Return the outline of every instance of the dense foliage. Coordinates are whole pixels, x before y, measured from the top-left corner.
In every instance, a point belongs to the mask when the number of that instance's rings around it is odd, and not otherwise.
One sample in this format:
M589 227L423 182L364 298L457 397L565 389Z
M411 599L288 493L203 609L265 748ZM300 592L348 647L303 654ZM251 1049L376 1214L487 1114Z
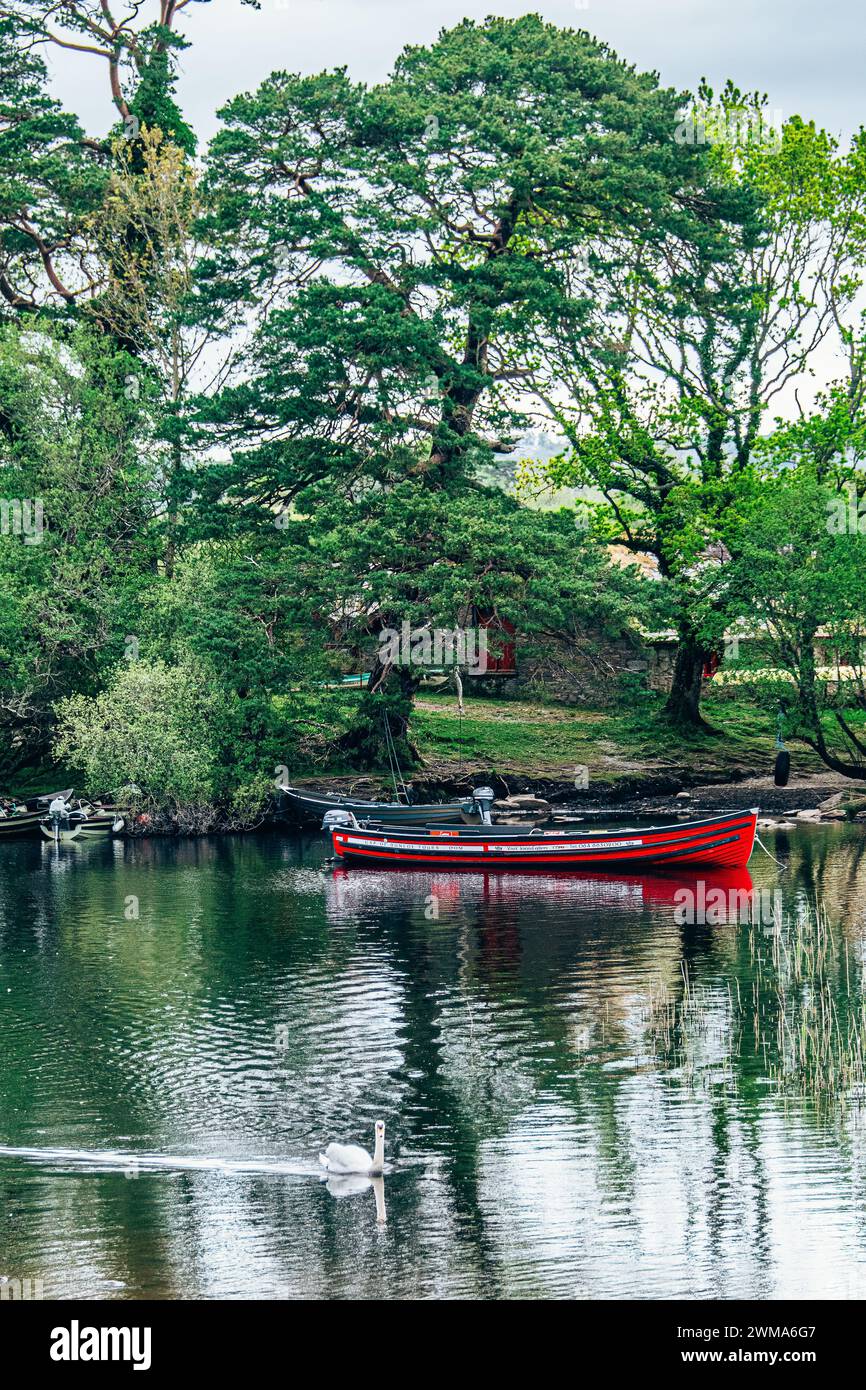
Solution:
M583 654L597 642L673 627L680 641L668 711L673 723L699 723L703 667L739 622L750 621L761 638L748 680L784 690L794 728L831 765L861 776L862 543L856 523L835 534L827 519L857 485L863 438L862 343L855 311L866 247L866 141L846 149L799 117L770 127L763 101L734 89L679 94L622 61L599 41L530 16L463 23L400 55L388 80L367 88L339 69L311 76L278 72L222 109L219 132L201 157L175 97L178 6L141 7L113 29L98 5L9 0L0 11L0 772L5 783L57 759L98 792L135 784L151 815L170 811L181 825L254 822L276 777L312 767L371 767L384 762L384 719L406 763L417 757L411 708L425 666L381 645L393 631L448 632L484 620L494 648L515 630L519 649ZM90 138L51 95L41 45L73 41L81 62L103 67L119 121L105 139ZM553 461L524 460L517 493L497 486L497 469L539 425L564 441ZM790 411L819 344L837 347L841 379L810 410ZM843 653L853 676L832 680L815 654L819 641ZM343 673L370 672L365 692L348 703L337 687ZM543 490L565 488L565 506L537 505ZM643 570L612 561L614 544L643 562Z

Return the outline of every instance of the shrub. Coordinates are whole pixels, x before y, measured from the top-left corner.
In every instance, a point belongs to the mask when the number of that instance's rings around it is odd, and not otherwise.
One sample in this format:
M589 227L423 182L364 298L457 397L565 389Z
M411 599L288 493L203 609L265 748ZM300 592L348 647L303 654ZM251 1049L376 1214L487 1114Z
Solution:
M58 730L53 745L54 756L81 774L89 792L113 791L128 783L139 786L147 799L157 803L176 802L186 804L214 802L219 793L219 768L214 748L214 732L219 703L200 672L191 665L168 666L161 662L139 662L120 665L107 689L94 696L74 695L57 703Z

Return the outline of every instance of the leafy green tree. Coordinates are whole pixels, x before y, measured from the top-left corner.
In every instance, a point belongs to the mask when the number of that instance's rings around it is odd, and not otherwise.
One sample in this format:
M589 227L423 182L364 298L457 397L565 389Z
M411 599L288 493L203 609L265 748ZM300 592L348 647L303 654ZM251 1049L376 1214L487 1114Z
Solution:
M7 314L35 313L52 308L69 309L91 294L101 275L83 234L84 224L101 202L106 176L106 161L99 147L86 139L76 117L64 112L47 91L47 74L42 58L22 45L14 23L0 11L0 297Z
M374 623L383 628L411 617L435 626L446 612L448 626L480 590L493 610L512 587L509 621L584 631L598 605L568 579L582 566L594 579L603 567L569 525L541 521L474 485L496 452L508 451L523 420L523 382L551 365L544 346L558 333L577 341L592 328L592 303L574 296L568 271L576 247L600 238L661 247L697 234L712 242L717 208L706 191L705 152L670 139L681 99L592 39L528 17L457 25L431 46L406 49L388 81L371 89L351 83L343 70L307 78L275 73L257 92L230 102L209 153L206 195L212 206L205 290L217 306L236 301L238 324L262 305L247 352L231 385L200 407L205 438L233 454L188 479L202 534L233 535L289 517L300 553L291 584L313 575L314 591L340 578L341 590L318 613L367 612L368 597L381 585ZM529 596L547 584L576 606L554 618ZM404 729L414 678L396 671L398 724ZM394 684L374 665L370 695ZM497 523L487 528L472 513L480 508Z
M206 357L198 385L220 369L220 355L207 356L221 330L195 293L194 268L202 250L193 233L200 211L194 137L177 106L174 91L177 57L189 46L176 27L190 0L162 0L117 13L102 0L69 0L61 6L42 0L11 0L0 8L0 44L4 61L0 92L0 290L17 310L47 306L85 315L118 348L137 359L123 392L140 391L161 407L152 437L164 496L159 518L164 540L161 562L169 573L176 559L179 481L190 445L184 409L191 382ZM119 123L105 140L87 138L74 118L63 113L45 91L46 74L40 51L55 46L75 53L83 74L104 69ZM8 248L4 290L2 250ZM9 170L3 204L3 169Z
M189 46L176 27L178 16L192 0L158 0L158 4L133 4L129 13L115 15L107 0L65 0L61 6L49 0L5 0L0 7L0 15L15 32L19 46L26 50L52 46L81 54L82 60L99 59L105 64L111 98L127 136L135 140L141 126L159 127L167 138L191 153L195 148L195 138L173 98L177 55Z
M87 304L92 314L107 299L103 330L117 334L118 282L132 258L141 259L158 248L170 265L178 264L178 244L158 240L169 229L166 205L147 204L147 195L166 191L167 151L173 150L188 161L195 152L195 137L178 108L174 94L177 57L189 44L176 30L178 16L192 0L165 0L116 16L104 0L64 0L62 6L42 0L12 0L0 5L0 293L11 308L19 312L48 308L70 311ZM54 46L76 53L84 75L95 59L102 60L119 122L107 139L86 136L75 117L62 111L47 91L47 74L41 51ZM142 188L131 199L128 225L121 225L122 192L132 195L135 175L142 175ZM176 176L176 221L190 208L190 199ZM160 180L154 180L153 140L161 143ZM138 335L116 338L126 350L138 351Z
M789 735L812 746L827 766L849 778L866 779L866 738L862 721L866 705L866 515L860 516L858 497L835 490L816 478L814 471L802 466L744 485L731 528L735 557L725 569L725 596L730 614L748 613L751 634L757 645L755 680L759 689L787 707Z
M108 350L105 341L85 329L58 337L37 324L25 335L9 324L0 337L0 388L4 405L0 419L0 491L4 513L0 547L0 771L7 773L38 762L48 749L54 700L73 690L94 690L125 651L127 636L135 636L138 598L153 574L156 558L150 526L157 504L153 477L147 467L147 415L145 398L124 394L132 363L127 355Z
M217 713L216 694L208 689L199 672L188 666L136 661L119 664L107 689L96 695L76 694L58 702L59 725L55 740L56 757L84 774L89 790L115 791L130 783L140 787L145 797L186 803L207 802L215 797L217 767L212 744L212 725Z
M539 335L569 330L580 339L591 306L569 294L566 268L576 248L605 233L661 245L709 212L701 203L702 152L670 139L680 98L585 34L562 30L533 16L463 23L429 46L406 49L387 82L369 89L351 82L342 70L307 78L277 72L256 93L236 98L222 112L224 125L208 153L208 189L213 202L213 295L238 299L241 314L255 301L264 309L243 379L219 397L211 415L222 436L243 443L225 477L241 495L284 504L312 481L331 477L343 488L361 476L386 482L412 473L439 487L476 470L520 422L514 393L536 357Z
M112 166L100 208L89 221L88 231L104 271L102 284L87 306L88 316L137 360L137 371L159 407L158 439L164 504L160 517L164 541L162 564L169 575L175 562L186 467L195 445L190 428L190 395L220 376L234 349L224 334L220 316L197 295L196 265L203 250L195 232L201 209L198 172L181 147L165 139L160 128L142 127L137 144L119 138L112 146Z
M273 778L257 768L243 780L244 759L237 756L236 739L241 733L225 705L220 685L211 683L208 670L186 660L172 665L138 660L119 664L104 690L94 695L76 694L58 702L54 751L56 759L83 777L90 794L111 792L131 808L131 829L159 829L189 833L218 828L244 828L259 822L273 788ZM224 755L227 743L236 753L228 768Z
M570 393L565 406L541 383L539 395L570 446L543 474L549 483L595 489L598 534L654 558L674 600L679 645L668 711L677 722L700 724L701 671L710 652L700 634L709 604L720 603L718 552L725 510L735 493L737 475L748 469L780 395L808 383L813 351L826 339L846 341L845 313L856 300L864 254L866 136L859 135L845 153L829 135L796 117L775 127L761 98L745 96L729 84L718 102L704 85L684 125L705 140L714 184L740 194L743 207L754 206L757 216L727 222L728 255L697 237L670 253L645 245L613 258L602 244L574 269L576 298L591 293L597 305L592 350L587 354L586 337L560 343L561 378Z

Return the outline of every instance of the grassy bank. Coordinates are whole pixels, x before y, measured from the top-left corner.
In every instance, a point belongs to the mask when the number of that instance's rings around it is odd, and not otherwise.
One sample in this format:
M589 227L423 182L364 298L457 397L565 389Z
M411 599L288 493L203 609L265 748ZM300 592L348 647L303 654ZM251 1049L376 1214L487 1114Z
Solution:
M580 769L585 769L590 797L628 796L641 791L672 790L709 783L738 782L751 777L772 775L775 752L775 710L726 694L708 695L703 712L712 730L676 730L664 715L662 698L640 692L626 708L621 703L611 709L576 707L540 700L466 697L464 717L460 717L454 692L421 691L416 698L411 733L420 755L420 763L410 773L417 786L446 787L495 775L511 790L573 788ZM386 788L390 781L386 767L365 777L342 766L320 765L298 780ZM793 753L795 775L827 772L815 754L798 744ZM346 698L344 714L348 723L353 695Z
M574 782L575 768L586 767L590 786L598 791L631 785L638 779L658 780L674 778L689 786L702 782L735 781L772 772L776 723L772 712L745 701L736 702L724 697L708 697L704 713L714 732L676 730L663 715L661 699L643 699L637 707L609 711L506 700L468 700L465 717L460 718L453 695L425 694L418 698L413 729L427 776L449 776L461 768L468 773L494 768L502 775ZM818 772L823 766L810 749L798 748L795 757L798 772Z

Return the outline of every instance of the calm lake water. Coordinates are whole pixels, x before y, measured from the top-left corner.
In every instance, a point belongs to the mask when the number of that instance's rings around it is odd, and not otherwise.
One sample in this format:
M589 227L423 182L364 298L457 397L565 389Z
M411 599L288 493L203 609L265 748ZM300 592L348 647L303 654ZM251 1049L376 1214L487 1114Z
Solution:
M866 830L836 825L763 835L785 871L756 849L749 900L740 880L725 883L709 914L711 879L592 878L394 872L326 867L321 837L263 836L62 846L32 841L0 843L0 1145L33 1153L0 1153L0 1277L41 1279L45 1297L187 1298L436 1297L863 1298L866 1294L866 1111L849 1076L841 1087L833 1049L851 1047L863 1015L866 926ZM387 1222L378 1223L375 1191L333 1192L316 1172L318 1151L332 1138L372 1143L373 1121L383 1116L393 1169L382 1182ZM809 906L823 899L829 930L817 944ZM811 950L820 953L821 989L802 972ZM167 1158L194 1166L149 1170L148 1161Z

